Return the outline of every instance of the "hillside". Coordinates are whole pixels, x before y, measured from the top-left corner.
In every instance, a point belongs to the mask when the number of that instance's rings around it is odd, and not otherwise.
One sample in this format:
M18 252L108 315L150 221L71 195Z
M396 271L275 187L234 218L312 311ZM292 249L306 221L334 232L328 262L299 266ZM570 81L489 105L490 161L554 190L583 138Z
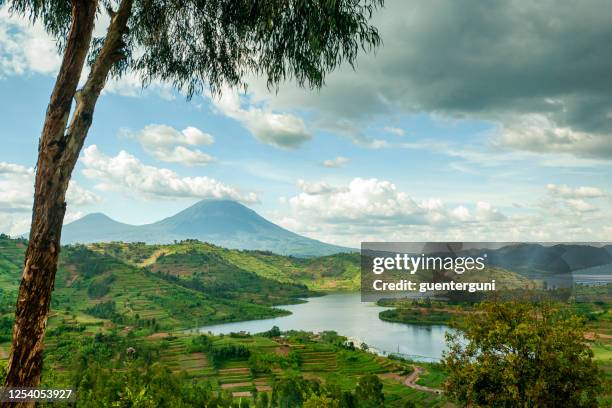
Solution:
M342 253L314 258L302 258L278 255L267 251L239 250L223 248L218 246L193 240L186 240L174 244L164 245L149 245L141 243L95 243L88 246L91 250L111 256L137 267L145 267L153 272L175 276L182 280L197 279L211 279L211 275L226 268L252 272L264 279L284 283L304 285L313 290L358 290L360 285L360 255L356 253Z
M206 268L185 276L169 273L163 268L167 261L174 267L173 257L159 260L159 266L149 268L136 266L101 251L96 251L81 245L63 247L52 302L52 316L76 316L88 320L109 320L121 326L136 326L153 321L161 328L194 327L210 323L272 317L285 314L282 310L270 307L274 305L296 303L298 298L315 294L302 285L278 282L239 268L211 254L206 262L202 259L203 254L189 254L185 265L203 261ZM0 315L12 313L18 287L25 248L24 242L1 236L0 241L0 277L2 296Z
M195 239L212 243L227 248L271 251L279 254L306 257L318 256L351 251L347 248L328 244L293 233L267 220L252 210L237 202L228 200L203 200L172 216L151 224L136 226L118 222L102 214L90 214L63 227L62 240L64 244L120 241L125 242L143 242L151 244L166 244L187 239Z

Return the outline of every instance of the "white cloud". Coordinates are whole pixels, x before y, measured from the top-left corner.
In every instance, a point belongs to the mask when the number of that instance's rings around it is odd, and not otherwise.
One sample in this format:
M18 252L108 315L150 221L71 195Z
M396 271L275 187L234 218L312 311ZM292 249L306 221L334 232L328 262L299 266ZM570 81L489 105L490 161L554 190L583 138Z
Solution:
M214 138L210 135L194 127L188 127L180 131L170 126L164 125L152 124L146 126L141 130L137 132L132 132L128 130L123 130L123 133L129 137L137 139L145 151L160 161L174 163L181 163L189 166L194 165L205 165L211 162L214 158L200 150L186 147L210 145L214 142Z
M476 220L481 221L501 221L507 218L505 215L501 213L488 202L479 201L476 205Z
M317 182L307 182L300 179L297 184L301 191L307 194L312 195L316 195L327 194L344 190L339 188L334 187L323 181Z
M447 203L437 198L417 200L398 188L393 182L383 180L355 178L346 185L334 186L322 181L312 182L299 181L300 193L281 201L282 210L272 215L275 221L289 229L324 241L358 248L360 241L514 241L537 240L556 241L561 240L574 241L611 240L611 230L601 227L612 224L612 211L600 211L586 200L597 192L589 188L570 189L586 196L582 198L560 197L549 194L537 205L527 202L516 205L507 202L503 211L491 202L481 200L460 204Z
M467 221L471 218L471 214L469 210L469 209L464 206L459 206L455 208L450 212L451 217L452 217L460 221Z
M518 150L539 153L552 153L569 154L584 157L609 159L612 155L612 139L607 135L579 131L569 127L559 126L548 117L541 114L531 114L515 118L502 129L502 134L499 143L503 146Z
M548 203L544 202L543 206L552 205L562 205L574 212L584 213L597 211L598 207L585 200L601 198L606 196L605 192L599 188L587 186L581 186L576 188L572 188L564 184L559 185L555 184L547 184L546 188L552 200Z
M34 192L34 168L12 163L0 162L0 198L0 231L12 235L24 234L28 229L30 224ZM74 214L83 214L74 211L74 207L81 207L100 202L101 198L72 179L66 194L68 209L65 219L65 223L73 219Z
M17 16L9 16L8 7L0 7L0 77L12 75L21 75L29 72L45 74L51 74L57 71L61 63L55 42L45 31L40 24L31 24L26 20Z
M417 202L396 187L394 183L384 180L355 178L346 186L336 187L324 182L306 182L301 179L298 183L301 193L287 200L292 214L286 217L284 222L290 224L289 218L307 220L309 224L346 224L378 227L382 225L399 227L407 225L445 225L460 221L472 221L487 222L504 220L505 216L486 202L477 202L475 214L472 216L467 208L461 206L450 211L442 200L435 198L428 199Z
M0 175L6 175L10 174L19 175L33 175L34 171L32 167L27 167L17 164L5 162L0 162Z
M338 168L343 166L350 161L349 160L349 159L345 157L341 156L337 156L336 158L323 161L322 165L325 167L330 168Z
M311 139L312 135L308 132L304 123L300 117L294 115L283 113L276 113L266 108L262 108L254 106L243 107L241 100L238 94L232 90L226 88L220 97L211 97L212 101L218 110L225 115L238 121L254 136L261 142L277 147L284 148L296 148L305 142Z
M386 132L397 135L398 136L405 136L406 134L405 130L400 128L388 126L387 126L382 129Z
M199 198L222 198L231 199L248 203L252 203L258 201L255 193L242 194L236 189L214 179L205 176L189 177L181 177L176 173L168 169L155 167L143 164L139 159L125 151L119 152L114 158L104 154L94 145L85 148L81 161L85 167L83 173L86 177L99 181L98 189L107 190L117 189L151 198L172 198L179 197L184 198L188 197Z
M604 197L605 193L600 189L595 187L583 186L573 189L568 186L564 184L559 185L555 184L547 184L546 188L552 195L557 196L568 198L597 198Z
M4 162L0 162L0 190L3 192L0 196L0 211L16 212L31 211L34 193L34 169L17 164ZM80 206L88 205L100 202L100 197L91 191L86 189L73 180L71 180L66 196L66 200L69 205Z
M83 187L75 181L71 181L68 189L66 193L66 199L67 203L71 206L84 206L98 203L102 201L101 197L89 190Z
M582 212L586 212L595 211L598 209L595 206L581 199L567 199L569 200L565 200L565 204L570 208L576 211Z

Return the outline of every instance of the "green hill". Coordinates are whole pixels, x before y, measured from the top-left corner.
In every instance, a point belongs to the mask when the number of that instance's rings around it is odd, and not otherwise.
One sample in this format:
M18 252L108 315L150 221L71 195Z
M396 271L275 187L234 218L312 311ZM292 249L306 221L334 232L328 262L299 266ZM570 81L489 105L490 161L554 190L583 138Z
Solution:
M343 290L358 290L360 286L360 255L356 253L342 253L314 258L303 258L279 255L266 251L228 249L194 240L187 240L167 245L149 245L142 243L98 243L87 246L94 251L106 254L138 267L148 267L151 271L179 277L184 280L196 277L211 284L227 274L227 271L246 271L270 281L302 285L314 290L338 291Z
M52 302L52 321L57 318L89 321L98 319L101 325L107 320L119 326L139 327L145 324L156 324L158 328L189 328L210 323L272 317L288 313L270 306L299 302L298 298L315 294L302 285L278 282L241 269L221 258L213 252L189 252L184 258L178 254L163 256L151 267L136 265L100 249L78 245L67 246L62 249ZM26 242L2 236L0 240L0 278L2 293L1 314L8 318L12 312L18 288ZM173 273L178 268L189 273ZM133 255L129 247L125 253Z

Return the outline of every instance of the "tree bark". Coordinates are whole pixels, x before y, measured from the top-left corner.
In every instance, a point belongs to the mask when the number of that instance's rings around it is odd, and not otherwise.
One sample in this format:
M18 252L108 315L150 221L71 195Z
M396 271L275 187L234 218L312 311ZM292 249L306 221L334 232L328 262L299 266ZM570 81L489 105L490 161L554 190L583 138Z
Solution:
M132 0L124 0L112 17L104 44L82 89L78 93L76 90L90 45L97 7L97 0L72 0L72 22L62 63L49 103L39 144L32 222L18 299L5 387L35 387L39 385L42 368L43 344L50 303L59 258L61 232L66 208L65 197L71 175L92 122L95 105L112 66L124 56L121 51L124 45L123 40L132 6ZM73 98L76 104L69 127L66 129ZM32 402L18 405L3 404L2 406L33 406Z

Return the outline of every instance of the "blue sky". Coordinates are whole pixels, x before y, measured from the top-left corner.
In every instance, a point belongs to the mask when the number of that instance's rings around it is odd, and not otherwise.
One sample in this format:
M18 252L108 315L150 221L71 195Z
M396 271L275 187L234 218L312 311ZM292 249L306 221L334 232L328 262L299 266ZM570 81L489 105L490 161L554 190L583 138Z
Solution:
M609 22L588 9L559 28L553 23L573 10L537 8L532 15L548 35L516 26L517 10L507 5L489 16L506 35L501 39L487 34L488 24L479 24L480 7L458 13L451 1L434 4L389 2L377 19L385 45L374 55L363 55L355 72L345 67L330 76L322 91L306 91L284 83L277 94L268 92L260 78L252 78L246 95L227 88L219 99L201 94L190 101L161 82L142 92L135 76L111 82L97 106L94 121L76 169L68 199L68 221L90 212L103 212L117 220L135 224L149 223L170 215L203 198L228 198L240 200L266 217L294 231L333 243L356 246L363 240L610 240L612 236L610 183L612 150L609 121L612 114L608 79L602 78L599 87L580 79L612 67L610 56L596 51L586 62L576 60L571 43L561 41L574 33L603 48L612 33ZM33 27L2 10L0 14L0 162L0 231L16 234L28 230L32 173L44 113L58 64L53 44L40 27ZM470 18L476 19L466 39L451 35ZM584 31L580 21L585 20L602 28ZM532 51L524 43L530 41L547 55ZM479 32L488 41L474 41ZM506 54L498 54L502 44Z

